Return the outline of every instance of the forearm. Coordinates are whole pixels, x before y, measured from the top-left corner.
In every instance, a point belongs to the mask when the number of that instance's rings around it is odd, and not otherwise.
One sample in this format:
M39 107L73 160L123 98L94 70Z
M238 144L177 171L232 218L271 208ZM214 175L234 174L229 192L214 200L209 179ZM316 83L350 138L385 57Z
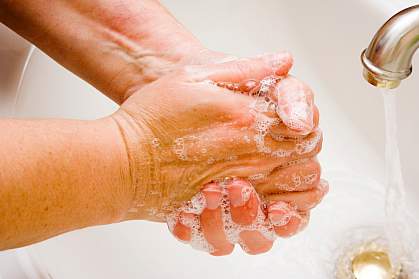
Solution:
M131 88L137 88L158 78L169 70L173 64L182 59L185 55L200 51L202 47L196 38L184 28L155 0L112 0L108 1L90 0L69 1L65 0L14 0L0 1L0 21L32 42L57 61L96 87L118 103L122 102Z
M0 250L22 246L39 241L58 234L83 227L120 221L131 204L133 192L129 178L129 171L127 157L123 142L120 137L117 125L109 118L93 121L51 120L0 120Z

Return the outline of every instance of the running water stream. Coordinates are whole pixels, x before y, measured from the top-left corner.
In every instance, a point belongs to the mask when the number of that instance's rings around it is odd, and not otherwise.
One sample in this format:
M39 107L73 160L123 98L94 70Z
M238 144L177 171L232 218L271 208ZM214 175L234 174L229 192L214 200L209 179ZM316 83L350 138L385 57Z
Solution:
M385 115L386 134L385 159L385 185L386 189L385 206L386 215L385 230L394 264L402 263L404 270L414 278L419 278L419 251L417 251L418 244L419 230L418 222L408 209L407 204L405 187L403 180L400 159L397 136L397 122L396 95L394 91L383 91Z

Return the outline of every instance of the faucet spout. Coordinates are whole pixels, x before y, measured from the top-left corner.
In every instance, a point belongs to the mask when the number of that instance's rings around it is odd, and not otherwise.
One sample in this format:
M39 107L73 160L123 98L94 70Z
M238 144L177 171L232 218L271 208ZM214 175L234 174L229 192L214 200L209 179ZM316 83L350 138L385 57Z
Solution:
M364 67L363 76L369 83L377 87L390 89L399 86L400 82L411 74L412 70L412 59L414 54L419 46L419 5L415 5L398 13L388 20L379 30L375 35L368 48L364 50L361 56L362 63Z

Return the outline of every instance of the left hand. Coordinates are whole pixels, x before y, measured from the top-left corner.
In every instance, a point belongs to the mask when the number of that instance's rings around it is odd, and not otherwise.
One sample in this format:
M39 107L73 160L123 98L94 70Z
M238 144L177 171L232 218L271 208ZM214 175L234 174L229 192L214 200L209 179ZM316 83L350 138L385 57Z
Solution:
M276 236L283 237L289 237L299 232L307 225L311 209L319 203L328 190L327 182L320 180L320 165L312 154L307 158L289 166L277 167L268 174L260 177L248 177L244 179L234 179L225 182L215 181L204 186L203 190L181 208L172 214L168 220L169 230L180 240L189 243L196 248L205 250L214 255L225 255L231 253L237 242L248 254L256 254L268 251L271 247ZM296 153L302 155L310 152L318 147L316 138L322 135L318 128L318 109L313 105L311 111L304 111L304 102L312 100L312 92L306 85L292 77L287 77L279 82L269 93L271 100L279 104L274 116L280 116L282 123L271 127L270 132L277 140L282 141L299 142ZM305 125L305 121L296 121L295 116L301 117L303 113L313 114L313 125ZM251 185L248 180L252 181Z
M326 181L321 181L317 187L301 195L300 199L294 199L299 204L294 204L288 201L279 201L267 203L262 202L255 190L250 183L242 179L233 178L228 180L215 182L205 185L203 190L192 198L189 202L168 217L168 225L170 230L178 240L188 243L193 247L210 253L215 256L229 255L233 250L235 244L239 244L244 251L252 255L266 252L270 250L276 237L289 237L303 230L309 221L310 209L319 203L327 191L328 187Z

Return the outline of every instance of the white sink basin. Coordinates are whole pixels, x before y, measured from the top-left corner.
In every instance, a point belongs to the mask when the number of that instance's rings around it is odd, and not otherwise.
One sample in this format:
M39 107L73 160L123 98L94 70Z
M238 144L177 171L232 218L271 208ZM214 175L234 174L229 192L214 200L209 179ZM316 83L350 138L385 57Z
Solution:
M317 93L316 100L321 112L321 126L324 131L324 148L320 157L325 177L330 180L331 190L329 195L318 209L313 211L311 224L305 232L292 239L279 241L270 253L259 256L247 256L238 249L229 257L216 258L205 255L175 241L164 225L141 222L130 222L69 233L30 247L25 251L45 270L27 278L47 278L46 272L52 278L66 279L149 278L252 278L264 276L274 276L280 278L333 278L334 263L341 243L345 241L344 234L356 227L380 224L383 220L384 121L382 98L378 91L363 80L361 74L360 53L368 44L374 33L391 15L416 1L400 1L362 0L346 1L342 0L302 1L270 0L261 1L241 0L229 0L197 1L180 0L162 2L208 46L214 49L245 56L282 49L291 50L295 58L295 66L292 73L309 83ZM58 65L38 50L35 50L28 65L16 100L15 117L59 117L91 119L106 115L116 110L117 106L88 85ZM419 173L416 160L419 156L418 137L419 119L415 116L419 103L419 93L413 88L419 86L419 73L414 70L412 77L402 83L399 89L399 116L400 144L404 176L412 211L419 200ZM4 71L5 65L0 63L0 74ZM414 60L419 70L419 59Z
M23 74L29 60L29 57L33 49L33 48L29 43L0 24L0 116L7 116L12 114L17 101L17 94L16 94L23 79Z

